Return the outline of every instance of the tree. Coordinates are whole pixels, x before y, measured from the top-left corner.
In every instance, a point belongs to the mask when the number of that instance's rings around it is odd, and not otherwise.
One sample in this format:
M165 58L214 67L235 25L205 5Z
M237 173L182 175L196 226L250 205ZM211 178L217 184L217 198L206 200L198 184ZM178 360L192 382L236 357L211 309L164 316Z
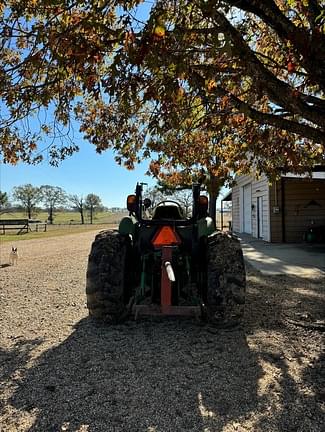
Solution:
M209 198L209 214L214 220L216 215L216 201L221 188L225 184L230 182L230 175L229 170L230 158L225 159L225 151L229 156L232 149L233 154L238 154L241 146L236 150L236 139L232 129L226 126L219 130L210 128L203 131L199 128L195 130L195 128L188 130L180 120L178 130L170 130L154 143L154 147L158 153L156 160L150 164L150 171L152 175L158 179L158 183L165 189L180 190L191 188L194 182L200 183L204 189L208 192ZM245 167L243 163L237 170L245 171ZM186 118L186 125L188 120L195 121L194 116ZM236 158L233 163L238 163Z
M192 210L193 198L192 191L190 190L179 190L181 191L176 191L173 195L173 199L180 204L183 210L186 217L190 217L191 215Z
M145 198L149 198L151 202L151 206L152 208L156 206L157 204L165 199L166 199L166 194L164 194L158 184L153 187L151 187L144 191L144 196Z
M42 198L42 194L39 187L35 187L30 184L19 186L13 188L13 198L20 202L25 209L29 219L31 219L33 211L35 211L36 205L41 202Z
M147 190L144 195L147 199L148 197L151 201L151 207L153 208L160 202L166 200L172 200L178 202L181 206L183 210L186 217L188 217L191 215L192 205L192 191L188 189L179 189L180 186L173 185L163 182L158 182L157 185Z
M59 142L64 136L68 137L75 118L80 122L80 130L99 152L111 147L115 149L117 162L131 168L143 157L149 157L154 148L146 145L148 136L161 137L168 130L177 130L179 115L185 117L195 109L201 119L189 127L204 129L213 120L237 129L236 141L246 146L245 159L250 165L265 164L271 173L280 167L299 172L317 163L324 163L325 123L324 81L325 57L324 14L321 0L264 0L155 0L147 18L141 15L141 0L106 2L99 0L46 2L35 0L23 2L13 0L1 9L2 53L0 59L0 94L6 110L1 119L0 139L4 161L14 163L20 160L36 162L43 157L38 145L43 137L57 135L59 145L50 144L50 157L53 164L78 149L72 141ZM232 170L235 159L243 160L243 149L235 146L235 151L222 151L225 162ZM28 129L23 121L38 113L41 120L39 130ZM42 108L52 111L53 122L43 122Z
M102 205L101 200L99 196L94 194L89 194L86 196L85 203L85 208L89 210L90 214L90 222L92 225L93 221L93 214L97 211L102 208Z
M46 185L41 185L40 189L42 196L42 200L46 207L48 212L48 222L53 225L54 213L55 209L58 205L62 205L66 203L67 198L66 194L62 188L54 186Z
M81 224L84 224L84 212L85 204L83 196L74 195L70 195L69 198L70 203L71 203L75 210L79 212L80 214L81 220Z
M9 206L9 201L8 194L5 192L0 191L0 214L6 213L6 211Z

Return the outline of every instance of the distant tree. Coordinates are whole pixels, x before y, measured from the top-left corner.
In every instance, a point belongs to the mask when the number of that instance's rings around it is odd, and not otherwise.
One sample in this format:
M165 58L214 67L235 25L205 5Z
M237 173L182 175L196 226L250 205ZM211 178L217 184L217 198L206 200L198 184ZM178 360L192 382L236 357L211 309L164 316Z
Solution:
M144 192L144 197L150 198L151 202L151 206L154 207L160 202L166 200L172 200L178 202L181 206L184 212L184 216L190 216L191 211L192 207L192 193L189 188L185 189L184 188L180 189L180 186L175 186L159 181L157 185L151 188Z
M151 201L151 206L154 207L161 201L162 201L166 198L165 197L163 193L158 186L157 184L156 186L147 189L143 194L144 198L149 198Z
M13 188L13 198L20 202L26 211L29 219L31 219L33 211L35 211L36 205L41 202L42 198L42 194L40 188L32 186L31 184L27 184Z
M84 224L84 212L85 206L84 197L82 196L74 195L70 195L69 198L70 203L71 203L74 209L80 213L81 220L81 224Z
M187 190L183 190L177 191L173 194L173 198L172 199L179 203L181 206L186 217L190 217L191 215L193 198L192 191L188 189Z
M10 205L9 201L8 194L5 192L0 191L0 214L6 213L7 209Z
M102 208L102 204L101 200L99 196L91 193L86 196L85 203L85 208L89 210L90 214L90 222L92 225L93 221L93 216L95 212Z
M48 212L48 223L53 224L54 215L53 214L57 206L61 204L62 205L66 203L67 197L66 193L62 188L55 186L46 185L42 185L40 188L42 195L42 200L46 207Z
M209 214L214 220L216 216L216 203L221 187L230 182L229 159L227 163L223 153L227 148L227 154L236 149L234 159L233 172L244 172L249 169L243 162L241 167L237 166L237 158L241 144L236 142L236 130L232 127L219 124L217 120L212 127L213 120L203 128L189 128L188 124L199 124L202 111L194 112L182 119L180 117L178 126L162 135L158 138L160 152L156 152L156 160L151 162L148 173L158 180L159 188L165 191L192 189L193 183L201 183L201 189L206 191L209 196ZM246 158L244 150L241 156L243 160Z

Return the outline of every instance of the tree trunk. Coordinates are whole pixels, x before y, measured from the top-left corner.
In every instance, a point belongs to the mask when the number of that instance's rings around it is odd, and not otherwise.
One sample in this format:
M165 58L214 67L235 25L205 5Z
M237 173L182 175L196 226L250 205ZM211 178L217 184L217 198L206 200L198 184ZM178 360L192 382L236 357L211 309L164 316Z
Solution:
M93 207L91 204L90 209L90 223L93 224Z
M207 188L209 195L209 215L214 221L216 224L216 204L217 198L219 194L222 183L221 184L220 179L212 174L210 174L210 178L208 184L207 183Z
M81 220L81 224L84 224L84 217L83 208L80 209Z
M27 209L28 215L28 219L31 219L32 217L31 209L32 211L31 207L28 207Z
M214 221L216 224L216 203L218 195L218 193L213 192L215 191L210 191L209 194L209 215Z
M51 206L49 209L49 213L48 220L49 224L53 224L53 209Z

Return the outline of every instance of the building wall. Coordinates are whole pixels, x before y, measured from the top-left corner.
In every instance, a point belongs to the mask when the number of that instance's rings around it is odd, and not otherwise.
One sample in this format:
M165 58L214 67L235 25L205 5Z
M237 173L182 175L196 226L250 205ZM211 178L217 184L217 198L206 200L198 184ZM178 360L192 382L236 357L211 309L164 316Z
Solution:
M269 202L269 185L268 180L265 176L261 176L260 180L254 180L252 184L252 233L253 237L260 238L266 241L270 241L270 225ZM262 207L260 212L258 212L258 198L262 199ZM260 233L258 233L258 219L259 215L261 220L260 225Z
M232 189L232 227L233 231L238 232L240 231L240 205L239 188L240 187L236 186Z
M311 226L320 227L325 227L325 178L315 178L311 180L306 178L288 177L283 177L269 186L267 178L263 176L258 180L248 176L242 176L237 178L237 184L233 189L232 193L233 205L233 230L239 233L243 233L243 188L247 183L251 182L252 186L252 237L258 237L258 224L257 203L258 197L263 197L262 215L263 221L263 240L274 242L302 242L307 229Z
M303 241L306 229L312 225L317 226L325 226L325 180L293 179L286 178L284 187L285 209L284 216L285 238L285 242L296 242Z
M240 176L235 179L237 183L232 190L232 221L233 231L240 233L245 232L244 225L244 198L243 200L244 193L243 191L245 186L250 183L251 185L251 209L248 210L251 212L251 232L254 237L258 237L258 204L257 206L258 197L262 198L261 217L263 221L263 229L261 230L260 237L266 241L270 241L270 225L269 202L269 187L267 178L264 176L257 180L251 176Z
M306 230L312 225L325 227L325 179L321 179L287 178L283 178L272 185L270 189L270 208L271 230L271 242L303 242Z
M270 198L270 242L283 242L282 230L283 214L282 210L283 206L282 207L282 202L284 195L282 195L282 188L281 183L285 180L279 180L273 182L270 186L269 192Z
M251 182L252 178L249 176L240 176L236 178L236 185L232 189L232 225L233 231L238 233L242 232L242 222L241 224L242 216L242 211L241 207L242 203L242 189L245 184Z

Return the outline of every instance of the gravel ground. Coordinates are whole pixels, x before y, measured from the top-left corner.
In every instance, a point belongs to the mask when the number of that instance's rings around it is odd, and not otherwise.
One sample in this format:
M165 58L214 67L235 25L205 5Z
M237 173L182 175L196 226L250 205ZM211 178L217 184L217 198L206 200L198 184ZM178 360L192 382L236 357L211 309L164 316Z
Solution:
M85 275L88 255L95 232L89 232L54 238L16 242L20 256L18 266L7 266L10 243L1 244L0 294L0 431L50 431L158 432L275 431L316 432L325 430L325 392L323 328L314 329L310 323L324 318L324 280L282 276L266 277L248 268L248 289L245 322L242 328L227 330L216 329L187 319L145 319L116 326L107 326L89 320L85 303Z

